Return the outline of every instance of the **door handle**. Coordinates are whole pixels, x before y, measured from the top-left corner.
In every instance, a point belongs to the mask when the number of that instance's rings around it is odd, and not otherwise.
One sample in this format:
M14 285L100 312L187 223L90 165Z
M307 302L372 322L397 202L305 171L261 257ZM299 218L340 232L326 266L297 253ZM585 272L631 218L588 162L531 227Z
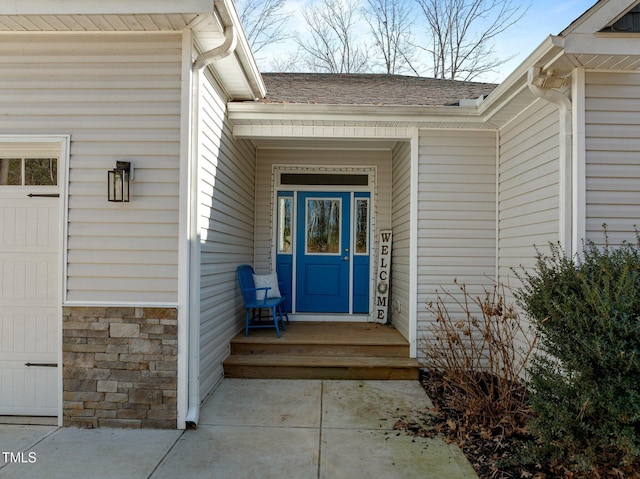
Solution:
M349 256L345 256L341 259L344 261L349 261Z

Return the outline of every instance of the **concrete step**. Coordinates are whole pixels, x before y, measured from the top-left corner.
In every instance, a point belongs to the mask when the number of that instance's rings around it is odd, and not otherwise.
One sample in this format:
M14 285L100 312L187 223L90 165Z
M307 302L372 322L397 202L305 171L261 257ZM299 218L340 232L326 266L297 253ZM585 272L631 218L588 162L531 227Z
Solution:
M284 379L350 379L373 380L411 380L418 379L419 363L414 359L406 358L378 357L292 355L255 354L251 355L231 355L224 362L224 372L226 377L239 378Z

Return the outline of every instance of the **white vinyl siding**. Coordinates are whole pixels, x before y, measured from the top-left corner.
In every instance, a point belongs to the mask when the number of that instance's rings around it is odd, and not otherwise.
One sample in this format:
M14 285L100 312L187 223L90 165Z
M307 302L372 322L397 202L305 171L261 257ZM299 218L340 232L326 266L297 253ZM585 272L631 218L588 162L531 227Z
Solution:
M0 45L0 102L2 109L0 133L23 134L67 134L71 135L68 216L68 271L66 299L71 302L136 303L173 303L177 301L178 213L178 198L180 119L181 34L71 34L3 35ZM116 160L132 161L136 177L131 187L132 202L120 204L107 202L107 170L114 168Z
M640 73L586 73L586 234L588 239L600 244L604 242L602 225L606 222L610 244L618 244L625 240L635 243L635 228L640 226Z
M410 336L410 320L409 316L410 310L410 236L411 216L410 212L411 202L411 146L409 142L402 142L394 149L393 154L392 224L393 234L391 286L391 303L390 308L393 325L408 340Z
M559 115L557 107L543 100L536 100L518 117L513 120L500 131L499 194L499 229L498 238L499 272L500 280L512 286L516 286L512 268L531 267L535 259L535 245L544 251L549 242L557 242L559 237Z
M377 234L380 229L387 229L391 227L391 150L366 149L358 150L330 150L282 149L258 149L258 162L256 204L256 236L255 265L256 271L267 272L276 269L271 257L272 239L272 214L271 209L273 182L273 165L320 166L329 168L333 166L337 168L344 167L376 167L377 178L376 191L377 195L374 199L375 217L375 225L376 231L372 231L372 246L374 255L377 242Z
M253 259L255 154L252 145L246 141L238 141L233 138L230 125L226 116L226 106L224 98L211 77L202 75L203 81L200 86L199 188L200 278L200 395L203 400L223 377L222 361L228 356L230 339L242 328L243 309L236 273L237 266L241 264L251 264Z
M436 290L446 289L452 292L456 290L454 280L467 285L471 291L481 290L495 275L495 215L496 196L495 187L496 135L494 131L421 130L419 140L418 203L418 341L425 336L431 317L426 308L426 302L435 299Z

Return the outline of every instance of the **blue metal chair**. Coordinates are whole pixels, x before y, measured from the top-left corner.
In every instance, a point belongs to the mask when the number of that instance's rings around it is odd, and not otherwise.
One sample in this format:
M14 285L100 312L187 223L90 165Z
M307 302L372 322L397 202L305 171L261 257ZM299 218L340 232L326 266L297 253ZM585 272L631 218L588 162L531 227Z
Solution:
M282 330L286 329L284 323L284 317L288 318L286 311L284 297L268 298L267 292L272 288L256 288L253 277L254 273L253 268L249 265L241 265L237 269L238 280L243 300L245 311L245 336L248 336L249 329L258 328L266 328L275 327L277 338L281 337L279 323L281 324ZM261 312L264 308L270 310L269 320L263 322ZM256 294L260 291L264 291L264 298L259 299L260 294Z

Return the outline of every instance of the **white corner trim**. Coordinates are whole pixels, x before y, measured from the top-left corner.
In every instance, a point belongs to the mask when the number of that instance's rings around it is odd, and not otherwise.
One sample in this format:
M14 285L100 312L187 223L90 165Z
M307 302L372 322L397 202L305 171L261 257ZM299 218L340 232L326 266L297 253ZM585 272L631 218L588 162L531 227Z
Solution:
M182 40L181 115L180 138L179 216L178 265L178 342L177 365L177 428L182 430L185 426L188 406L188 366L189 362L188 347L190 320L190 299L189 286L190 282L189 221L190 201L189 178L189 166L191 155L191 140L192 134L191 115L192 99L191 95L192 69L192 30L184 30Z
M418 298L418 287L417 285L418 277L418 188L419 146L419 129L415 128L412 133L410 144L411 148L410 169L410 241L409 296L409 330L410 358L417 358Z
M63 164L59 166L59 191L60 197L59 208L61 209L59 220L58 261L58 274L59 282L58 297L61 305L66 297L67 285L67 266L68 262L67 258L68 224L68 195L70 160L70 147L71 135L62 135L64 136L54 137L56 142L60 144L60 154L59 161ZM63 331L62 308L59 308L58 315L58 371L58 426L63 426L64 409L63 404Z
M188 251L188 299L187 322L183 346L187 360L186 369L186 380L185 403L185 417L183 423L179 424L179 428L186 428L188 423L192 426L197 426L200 408L200 257L199 206L200 187L199 164L199 136L202 129L202 119L200 113L200 87L203 80L203 71L190 65L190 80L187 90L189 97L189 117L188 156L186 178L187 201L186 228L185 233L187 237ZM185 65L190 60L193 44L189 42L188 50L190 54L183 52Z

